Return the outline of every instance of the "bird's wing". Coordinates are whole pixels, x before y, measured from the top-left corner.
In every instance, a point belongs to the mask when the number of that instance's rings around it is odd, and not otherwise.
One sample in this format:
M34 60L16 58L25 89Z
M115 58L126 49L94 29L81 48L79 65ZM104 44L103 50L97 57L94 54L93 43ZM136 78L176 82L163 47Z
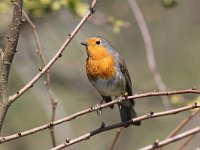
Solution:
M127 92L129 96L133 95L132 88L132 84L130 76L125 62L121 56L119 56L119 63L121 71L125 79L126 83L126 92ZM134 101L130 101L132 102L132 105L134 105Z

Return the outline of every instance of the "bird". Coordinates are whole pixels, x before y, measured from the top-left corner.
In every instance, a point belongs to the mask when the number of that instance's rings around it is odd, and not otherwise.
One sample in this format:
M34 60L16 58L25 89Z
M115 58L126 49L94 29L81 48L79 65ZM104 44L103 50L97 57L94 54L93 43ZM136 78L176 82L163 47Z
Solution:
M132 88L132 84L130 76L125 62L121 55L113 47L108 40L100 36L93 36L80 43L80 44L86 47L87 60L86 58L86 73L89 80L95 89L99 92L103 99L106 103L112 101L112 97L116 97L125 96L127 93L129 97L130 96L133 95ZM125 122L134 118L137 117L137 113L133 107L134 105L134 101L132 100L127 100L119 103L118 103L120 115L121 117L121 122ZM139 126L142 123L139 121L133 123L133 125ZM109 107L114 108L114 104Z

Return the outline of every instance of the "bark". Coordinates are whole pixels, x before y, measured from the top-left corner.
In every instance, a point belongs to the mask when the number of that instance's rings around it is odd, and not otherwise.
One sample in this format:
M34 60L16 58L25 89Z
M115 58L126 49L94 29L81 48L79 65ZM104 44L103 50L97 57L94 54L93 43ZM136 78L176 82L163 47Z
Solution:
M13 5L13 12L12 23L10 29L9 36L7 36L7 43L6 47L4 51L0 51L0 132L1 134L1 130L5 116L9 107L11 103L9 100L8 91L8 80L10 69L14 55L16 52L17 45L19 37L21 23L22 17L22 8L23 0L14 0L16 1L12 1Z

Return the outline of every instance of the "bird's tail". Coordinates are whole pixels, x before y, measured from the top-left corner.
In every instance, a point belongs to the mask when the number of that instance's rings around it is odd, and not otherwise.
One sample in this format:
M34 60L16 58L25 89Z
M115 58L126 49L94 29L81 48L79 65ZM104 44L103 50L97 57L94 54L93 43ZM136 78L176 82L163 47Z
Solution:
M117 105L119 105L119 109L122 123L123 122L125 122L134 118L137 117L136 111L134 109L131 103L129 102L131 101L125 101L123 102ZM138 122L134 122L133 125L139 126L141 123L139 120Z

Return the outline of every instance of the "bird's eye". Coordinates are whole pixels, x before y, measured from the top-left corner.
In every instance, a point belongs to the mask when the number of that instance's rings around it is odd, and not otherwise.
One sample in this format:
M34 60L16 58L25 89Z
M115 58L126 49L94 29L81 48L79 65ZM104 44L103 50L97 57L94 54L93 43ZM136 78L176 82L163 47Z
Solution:
M96 41L96 44L99 45L100 43L100 41Z

